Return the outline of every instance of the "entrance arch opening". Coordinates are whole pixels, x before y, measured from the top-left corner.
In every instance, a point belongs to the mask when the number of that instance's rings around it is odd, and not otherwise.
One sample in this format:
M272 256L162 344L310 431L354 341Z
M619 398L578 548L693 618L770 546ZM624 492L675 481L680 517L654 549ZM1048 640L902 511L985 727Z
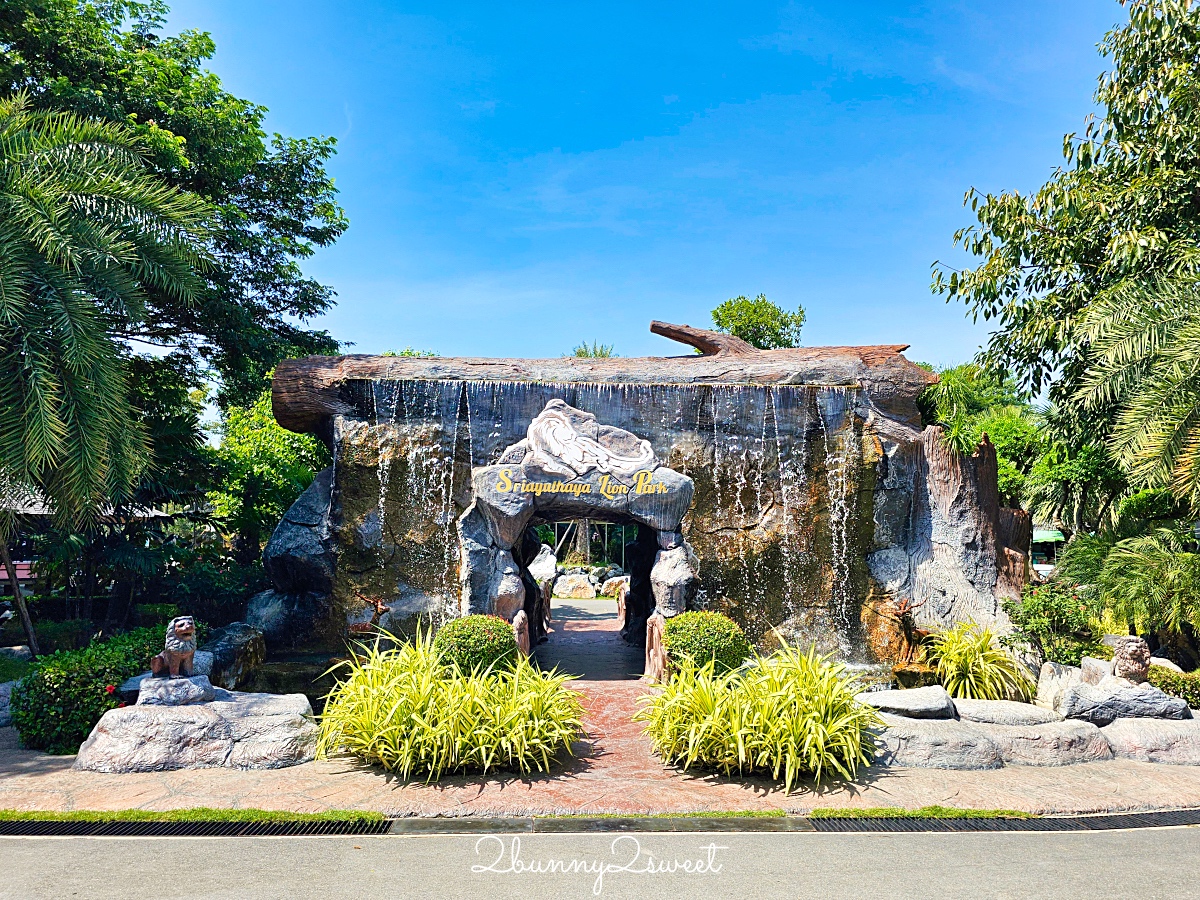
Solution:
M530 424L526 438L504 450L495 464L472 468L473 501L460 519L462 612L496 614L509 620L525 653L552 636L554 586L565 576L553 546L541 539L560 522L589 523L579 537L581 552L590 553L593 523L636 535L622 545L630 580L624 595L624 621L620 623L620 636L637 647L645 644L648 619L655 611L667 618L685 610L697 594L696 559L680 530L695 491L692 479L660 463L650 444L627 431L599 424L594 416L554 399Z

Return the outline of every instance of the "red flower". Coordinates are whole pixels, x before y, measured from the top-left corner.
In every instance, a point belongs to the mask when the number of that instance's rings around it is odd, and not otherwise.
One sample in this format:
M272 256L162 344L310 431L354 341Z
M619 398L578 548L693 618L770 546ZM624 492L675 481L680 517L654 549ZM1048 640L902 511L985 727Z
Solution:
M117 689L115 685L110 684L105 687L105 692L111 695L115 693Z
M118 704L118 708L123 708L127 706L127 702L123 701Z

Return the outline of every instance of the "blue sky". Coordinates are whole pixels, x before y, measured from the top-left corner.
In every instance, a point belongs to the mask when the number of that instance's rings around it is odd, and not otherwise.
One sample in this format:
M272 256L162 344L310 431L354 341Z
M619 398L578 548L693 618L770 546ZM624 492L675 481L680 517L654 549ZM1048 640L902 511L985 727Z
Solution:
M306 263L306 270L337 289L339 306L320 323L361 353L411 346L450 355L556 356L585 339L613 343L621 355L670 354L678 346L647 333L651 318L707 326L711 308L728 297L762 292L783 306L807 308L804 344L911 343L910 357L947 365L970 357L986 332L928 290L933 260L962 262L950 243L954 229L971 221L961 202L966 188L1033 190L1061 160L1062 135L1081 128L1102 62L1094 46L1123 13L1114 0L902 3L544 4L175 0L169 28L209 30L219 49L212 66L232 92L271 108L267 127L294 135L336 135L340 151L331 166L352 225L341 241Z

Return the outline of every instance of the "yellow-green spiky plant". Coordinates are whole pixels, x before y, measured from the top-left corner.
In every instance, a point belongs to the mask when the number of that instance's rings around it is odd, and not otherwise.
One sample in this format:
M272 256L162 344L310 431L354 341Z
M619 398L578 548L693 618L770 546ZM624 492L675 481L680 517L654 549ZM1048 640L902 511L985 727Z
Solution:
M666 761L687 769L696 766L716 769L726 774L768 772L790 792L803 776L812 776L817 782L831 775L853 780L861 766L870 765L874 752L873 728L881 723L875 711L854 700L862 685L840 665L814 652L787 646L769 657L757 659L756 665L717 674L712 660L700 668L688 657L682 658L660 693L643 697L635 720L643 722L656 752Z
M997 700L1018 697L1025 700L1030 695L1032 686L1030 676L1021 663L1000 646L994 631L968 621L959 623L953 627L930 635L924 648L924 655L927 661L935 667L939 681L951 696L959 698Z
M419 635L414 641L386 651L379 646L363 647L355 657L339 666L341 679L330 694L320 721L318 756L347 752L407 778L421 774L431 781L449 772L487 772L501 768L525 773L549 770L557 755L570 752L572 742L582 734L581 694L567 687L571 676L539 670L522 655L512 668L477 670L466 674L441 659L428 635Z

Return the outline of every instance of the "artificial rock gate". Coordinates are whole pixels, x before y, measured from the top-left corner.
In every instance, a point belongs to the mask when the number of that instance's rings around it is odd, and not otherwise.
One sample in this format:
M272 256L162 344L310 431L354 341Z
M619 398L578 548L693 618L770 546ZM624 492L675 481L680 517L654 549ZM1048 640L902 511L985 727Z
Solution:
M539 523L583 517L638 526L630 552L626 632L635 641L652 611L668 616L688 608L715 609L735 618L757 642L778 634L851 660L886 661L900 652L903 628L968 620L1004 623L999 601L1019 594L1028 572L1029 517L999 506L994 449L986 441L969 458L946 448L937 427L922 429L916 399L935 376L905 359L902 346L758 350L731 336L655 322L652 331L693 346L699 354L662 358L475 359L348 356L287 360L276 369L273 391L275 418L287 429L318 434L332 448L334 461L287 513L264 554L274 588L252 599L247 617L277 646L335 647L369 623L410 633L418 621L475 612L496 612L538 637L548 602L529 569L542 549L532 530Z

